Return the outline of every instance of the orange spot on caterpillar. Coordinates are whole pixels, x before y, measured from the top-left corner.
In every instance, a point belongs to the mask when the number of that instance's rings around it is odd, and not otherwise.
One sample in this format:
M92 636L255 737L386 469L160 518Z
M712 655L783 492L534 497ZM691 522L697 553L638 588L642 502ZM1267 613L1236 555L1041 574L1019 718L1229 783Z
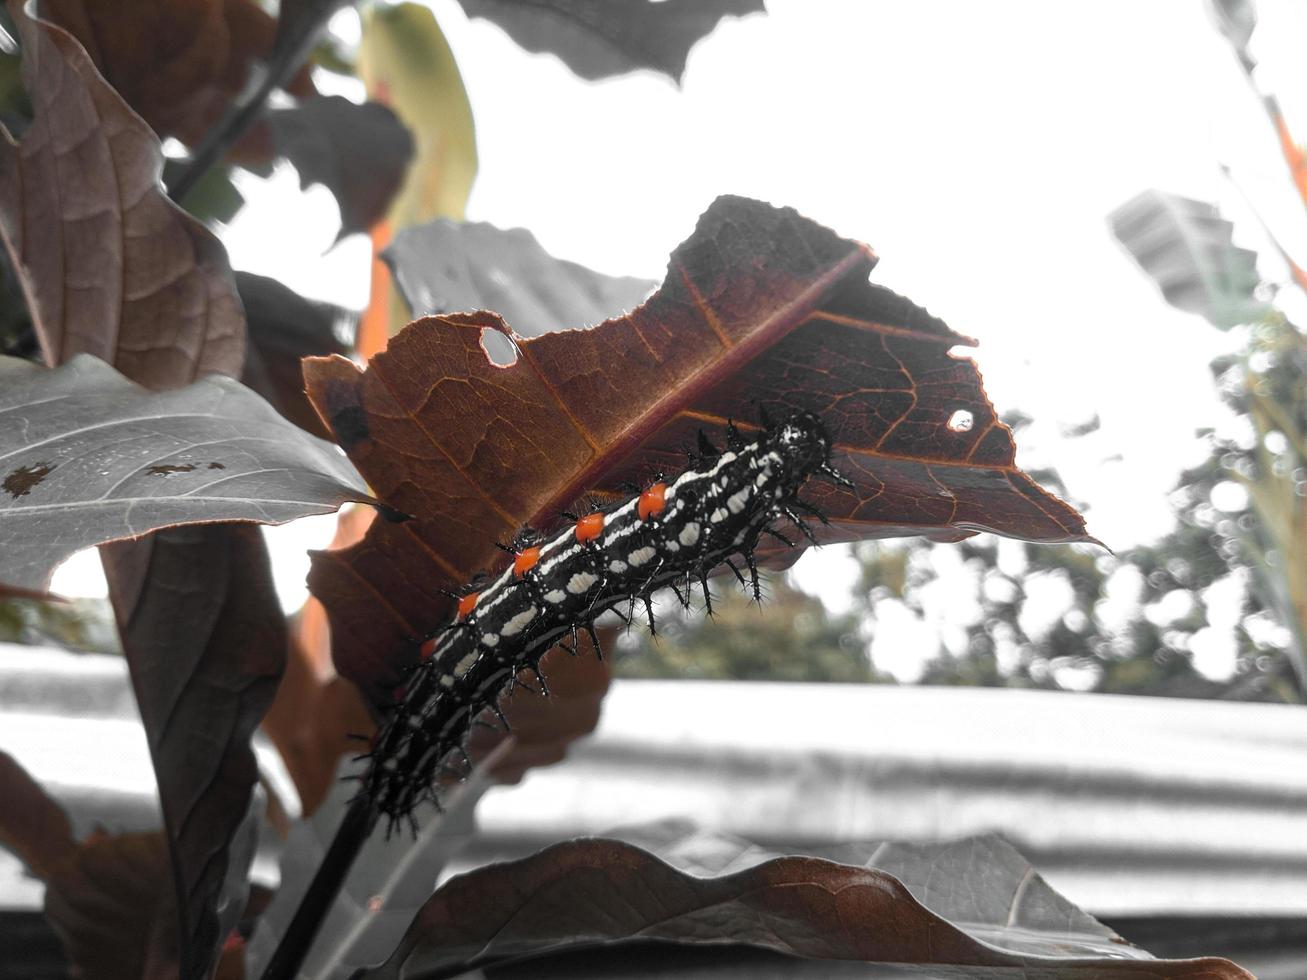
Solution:
M664 483L660 482L654 484L640 494L637 506L638 517L642 520L647 520L651 517L659 515L665 510L665 494L668 486Z
M575 538L580 543L586 543L599 537L603 530L605 522L605 515L601 512L595 512L580 518L575 524Z
M514 561L513 570L516 577L521 578L532 568L537 564L540 556L540 549L536 546L526 548L518 553Z
M419 648L419 656L422 661L426 661L434 654L437 644L438 637L434 636L424 641Z
M460 597L457 608L457 615L461 618L467 618L473 610L479 596L479 592L471 592Z

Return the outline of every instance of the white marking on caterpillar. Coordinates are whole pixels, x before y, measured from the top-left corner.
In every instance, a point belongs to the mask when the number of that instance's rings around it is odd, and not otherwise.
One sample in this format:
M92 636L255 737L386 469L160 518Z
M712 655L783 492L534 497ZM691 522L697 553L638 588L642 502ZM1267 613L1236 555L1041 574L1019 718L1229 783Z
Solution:
M739 514L744 510L751 493L750 488L745 487L730 496L727 501L727 507L732 514Z
M587 592L598 580L596 576L588 572L579 572L572 575L567 584L566 588L568 592L574 595L581 595Z
M535 617L538 611L535 606L531 605L508 620L501 629L501 636L513 636L521 632Z
M574 523L531 542L540 552L534 567L520 577L507 567L480 588L473 622L441 634L420 676L383 732L365 788L377 810L396 821L434 793L447 756L462 744L474 716L496 699L517 672L534 668L545 651L619 603L715 565L736 551L748 552L766 525L823 462L830 439L812 416L797 416L783 429L771 425L746 448L729 451L667 482L658 520L640 520L638 494L605 513L601 534L587 543L578 542Z

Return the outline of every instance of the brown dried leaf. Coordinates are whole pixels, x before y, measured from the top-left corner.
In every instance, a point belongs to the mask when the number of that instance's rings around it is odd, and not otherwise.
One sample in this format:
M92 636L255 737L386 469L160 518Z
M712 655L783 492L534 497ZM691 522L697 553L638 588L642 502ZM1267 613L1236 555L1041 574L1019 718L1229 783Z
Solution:
M685 854L671 854L667 862L643 849L614 840L586 839L556 845L523 860L489 866L451 880L428 900L387 963L362 975L368 980L421 975L452 975L470 967L623 940L660 940L690 944L734 942L810 958L945 966L969 977L1038 976L1056 980L1182 980L1250 980L1250 974L1224 959L1168 961L1147 958L1050 890L1011 848L991 838L921 848L904 863L910 872L929 865L929 881L912 890L881 868L880 856L892 856L893 846L876 850L862 867L806 857L780 857L728 874L701 872L702 840L690 847L692 873L684 872ZM937 903L968 918L952 921L935 911ZM994 862L996 850L1025 868L1013 878L1010 860ZM732 865L718 854L715 866Z
M482 331L507 329L491 312L433 317L414 322L362 371L343 359L309 359L305 369L309 396L380 499L417 519L401 524L376 522L359 546L316 555L309 583L330 613L338 668L383 702L414 642L442 622L450 603L441 593L495 561L494 542L508 540L520 525L545 526L581 495L617 496L623 483L678 469L699 428L720 442L727 419L757 419L760 406L778 415L800 408L819 413L835 436L840 468L858 485L854 494L821 485L808 494L832 519L825 541L919 534L949 540L984 530L1033 541L1088 541L1082 518L1015 467L1011 432L996 419L973 362L950 355L953 345L973 343L909 301L866 280L875 258L867 247L841 238L794 212L741 198L722 197L703 215L693 236L674 252L666 280L640 309L596 327L514 339L521 354L511 367L496 367L484 355Z
M357 104L339 96L311 98L294 108L271 112L267 119L277 150L298 169L302 188L320 182L336 197L341 216L340 237L367 230L384 216L403 181L415 149L413 137L392 110L378 102Z
M62 939L79 976L89 980L160 980L177 974L175 930L177 926L175 904L169 900L170 863L166 836L157 831L112 836L101 832L94 833L46 879L45 915Z
M0 844L14 852L33 874L43 879L62 861L67 859L76 847L69 819L63 808L46 793L11 755L0 751L0 797L5 803L0 809Z
M23 76L36 116L19 145L0 133L0 229L20 278L47 362L56 365L78 352L95 354L138 383L157 388L179 387L210 371L239 377L244 351L244 324L223 248L204 227L167 201L158 184L163 159L157 138L103 81L78 43L63 31L44 22L29 20L14 1L10 7L24 45Z
M9 6L23 41L23 71L37 117L19 145L0 138L0 229L21 276L47 361L56 364L79 352L93 353L139 383L156 388L180 388L207 371L239 377L244 356L244 322L225 254L214 237L165 199L158 185L161 153L157 139L100 76L76 40L48 22L29 19L16 2ZM230 847L249 810L256 769L248 738L271 700L285 658L286 638L259 531L247 526L215 525L172 530L103 550L115 611L150 743L170 842L177 899L166 904L180 919L180 975L204 977L239 909L229 896L243 883L247 865ZM88 17L125 13L118 4L86 6ZM139 52L149 48L127 33L114 36ZM131 13L148 13L149 4L134 3Z
M42 15L71 33L84 47L104 77L160 137L173 136L190 145L198 144L240 93L255 61L267 61L273 52L277 23L252 0L43 0ZM260 123L229 154L234 161L249 164L266 162L274 157L270 134ZM302 70L287 87L294 95L307 96L315 93L307 68Z
M232 874L243 877L247 868L229 860L228 847L244 820L258 775L250 738L271 703L285 663L287 637L261 532L252 525L218 525L173 528L137 541L104 546L102 553L114 606L158 780L165 823L171 838L183 932L182 977L203 977L240 911L238 902L221 916L217 907Z
M246 272L236 272L235 278L247 318L249 342L242 382L267 398L284 417L312 434L328 439L330 435L305 396L300 362L303 357L348 353L348 348L337 335L337 324L353 318L347 311L322 303L310 301L292 291L276 280Z

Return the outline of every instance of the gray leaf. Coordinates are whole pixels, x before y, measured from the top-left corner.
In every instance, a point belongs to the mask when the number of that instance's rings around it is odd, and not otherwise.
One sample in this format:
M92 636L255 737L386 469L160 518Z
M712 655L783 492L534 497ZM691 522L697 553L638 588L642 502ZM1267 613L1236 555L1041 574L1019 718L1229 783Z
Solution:
M238 520L274 524L335 510L347 501L372 501L356 471L334 445L308 435L280 417L265 401L232 379L213 375L177 391L148 393L93 356L81 354L57 369L47 370L16 358L0 358L0 582L21 588L44 589L56 564L80 549L174 525Z
M1220 329L1261 319L1270 308L1253 295L1260 280L1256 268L1256 253L1232 244L1232 225L1222 218L1214 206L1157 190L1147 190L1116 209L1108 219L1113 233L1144 271L1157 283L1168 303L1184 311L1199 314Z
M595 325L638 306L658 284L652 280L604 275L575 263L554 258L524 229L503 230L486 223L465 223L441 219L401 231L382 255L394 273L399 290L415 316L492 309L521 337L532 337L563 329ZM513 356L507 339L488 331L484 341L495 363L512 363Z
M680 82L691 46L714 29L722 18L764 11L763 0L529 0L459 0L469 16L490 19L527 51L554 53L578 76L592 80L645 68L659 71Z

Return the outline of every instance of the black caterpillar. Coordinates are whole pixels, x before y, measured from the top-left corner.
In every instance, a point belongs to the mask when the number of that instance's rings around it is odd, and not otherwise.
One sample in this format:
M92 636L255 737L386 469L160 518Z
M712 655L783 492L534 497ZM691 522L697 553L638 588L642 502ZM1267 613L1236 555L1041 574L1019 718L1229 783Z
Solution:
M711 615L707 578L716 567L726 562L743 584L744 576L730 560L737 553L746 562L755 599L760 595L754 551L763 533L792 544L772 523L785 517L814 540L799 512L826 522L822 514L797 496L808 479L818 473L844 486L853 486L830 465L831 440L820 419L803 411L774 424L767 421L751 442L729 425L727 450L719 451L701 434L690 468L670 482L659 481L620 505L581 516L567 515L574 523L546 538L520 535L513 545L514 564L479 590L475 583L460 595L456 618L420 643L421 661L410 676L398 704L374 740L362 790L378 813L387 815L392 827L426 799L438 805L436 783L450 768L447 757L455 753L468 765L463 745L473 720L486 707L499 715L498 696L525 671L531 671L547 694L537 666L543 654L569 636L575 654L579 630L587 632L599 652L592 624L599 614L626 602L630 616L638 599L645 603L651 629L654 624L649 600L653 590L700 582Z

